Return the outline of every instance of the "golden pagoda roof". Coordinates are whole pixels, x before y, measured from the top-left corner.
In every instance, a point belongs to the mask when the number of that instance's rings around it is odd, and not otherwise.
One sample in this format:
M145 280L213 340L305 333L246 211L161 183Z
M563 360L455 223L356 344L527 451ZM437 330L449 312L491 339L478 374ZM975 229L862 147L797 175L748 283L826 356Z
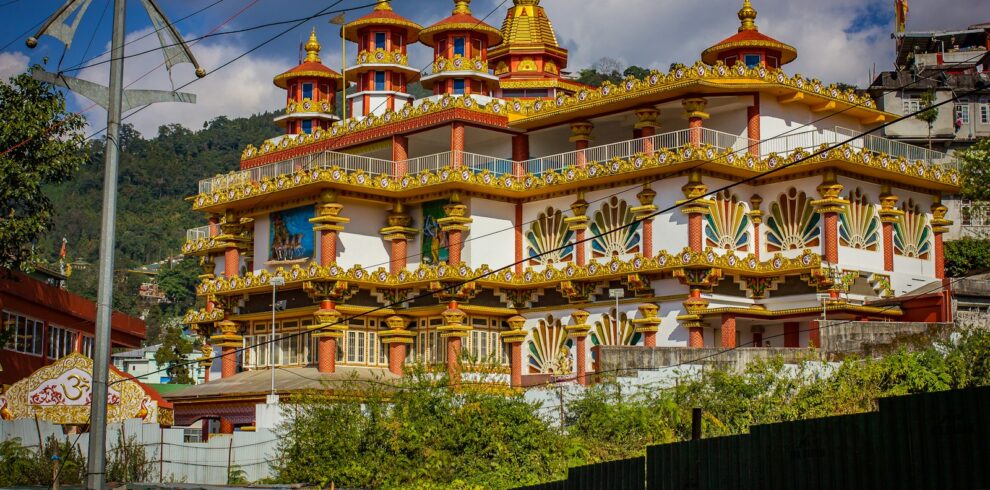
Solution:
M797 59L797 50L791 46L759 32L755 22L758 13L753 7L750 0L744 0L743 6L737 14L741 24L736 34L725 39L702 52L702 61L709 64L714 64L720 53L730 50L745 48L759 48L780 51L781 55L780 63L785 64Z
M288 88L288 83L291 79L307 77L331 79L343 79L340 74L322 64L319 55L321 46L316 36L315 28L314 28L308 41L304 47L307 53L306 57L301 64L295 67L290 70L276 76L273 80L274 84L279 87L284 89Z
M444 19L429 27L422 30L420 34L420 42L428 46L435 46L434 38L441 33L452 31L471 31L487 35L489 46L499 44L502 40L501 31L474 17L469 7L471 0L455 0L455 6L450 17Z
M408 44L416 42L422 27L418 24L409 20L402 16L394 12L388 0L378 0L377 4L372 12L345 25L344 31L346 39L355 43L359 42L358 32L361 28L375 26L381 26L405 28L405 37L404 42Z
M566 49L560 48L552 24L543 7L539 5L540 0L514 0L514 6L510 8L503 23L502 32L504 40L502 44L492 49L492 54L496 56L507 52L516 47L532 48L532 46L550 48L566 55Z

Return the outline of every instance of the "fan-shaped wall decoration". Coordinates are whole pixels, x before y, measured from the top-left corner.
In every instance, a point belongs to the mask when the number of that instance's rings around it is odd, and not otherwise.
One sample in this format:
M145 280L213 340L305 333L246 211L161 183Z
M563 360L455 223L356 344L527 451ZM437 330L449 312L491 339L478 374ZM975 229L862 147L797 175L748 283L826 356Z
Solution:
M932 232L928 217L912 199L902 205L903 215L899 221L894 224L894 249L897 254L909 257L928 259L932 246Z
M601 320L595 322L594 327L590 335L590 339L593 346L601 345L610 346L622 346L637 345L640 341L642 335L636 332L632 320L628 318L625 313L620 314L617 322L614 307L608 315L603 315Z
M705 235L707 245L716 248L744 252L748 251L750 240L750 219L746 205L738 201L737 197L724 190L717 195L711 207L710 213L706 217Z
M568 374L572 372L573 365L567 344L568 338L565 330L562 326L560 320L548 315L546 319L540 320L537 327L530 332L530 339L528 343L529 358L528 362L531 373L550 374Z
M802 191L791 188L788 192L779 196L778 200L771 204L769 215L766 220L767 228L767 247L769 251L790 250L818 246L820 242L820 216L814 209L808 196Z
M549 207L546 211L540 213L526 234L528 245L528 254L530 265L544 265L573 260L574 246L573 242L574 232L570 230L564 220L563 211Z
M636 221L635 217L625 200L613 197L594 214L590 229L594 238L591 243L593 257L611 257L617 255L639 253L641 240L639 231L640 223Z
M857 188L848 195L849 204L839 216L839 239L842 246L873 251L877 249L879 245L881 225L876 205L870 202L861 189Z

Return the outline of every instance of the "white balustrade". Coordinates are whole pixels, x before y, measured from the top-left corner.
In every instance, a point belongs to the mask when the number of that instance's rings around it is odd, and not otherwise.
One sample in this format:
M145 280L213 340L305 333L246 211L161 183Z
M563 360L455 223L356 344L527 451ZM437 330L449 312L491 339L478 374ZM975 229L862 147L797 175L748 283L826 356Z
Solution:
M186 237L186 241L193 241L208 238L210 235L210 225L205 225L207 226L203 226L187 230Z

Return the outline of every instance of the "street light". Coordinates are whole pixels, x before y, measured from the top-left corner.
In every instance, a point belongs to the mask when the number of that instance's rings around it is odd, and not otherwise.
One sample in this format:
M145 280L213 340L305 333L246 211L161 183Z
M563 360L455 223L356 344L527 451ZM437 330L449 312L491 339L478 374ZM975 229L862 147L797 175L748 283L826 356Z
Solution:
M612 288L608 290L609 292L609 297L615 299L615 308L616 312L615 319L617 325L619 321L619 299L624 298L624 289L620 288Z
M269 360L271 375L271 392L267 397L267 404L272 405L277 404L279 400L275 390L275 359L274 355L275 337L276 313L276 291L277 287L286 285L283 277L279 276L274 276L269 280L272 287L272 302L271 306L272 310L271 335L269 341Z

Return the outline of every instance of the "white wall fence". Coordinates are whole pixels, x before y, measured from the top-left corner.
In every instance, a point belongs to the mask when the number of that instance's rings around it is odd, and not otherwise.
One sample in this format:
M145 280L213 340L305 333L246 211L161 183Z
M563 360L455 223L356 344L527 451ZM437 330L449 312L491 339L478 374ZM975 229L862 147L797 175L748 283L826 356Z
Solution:
M153 482L178 482L215 485L227 484L228 468L238 467L250 483L272 476L270 462L276 455L277 437L271 430L260 428L255 432L236 432L232 435L214 435L207 443L184 442L185 428L163 429L156 425L141 423L137 418L121 424L112 424L108 427L107 444L108 461L120 452L121 430L125 439L135 438L134 442L144 448L148 464L149 479ZM33 420L17 420L13 421L0 421L0 440L4 441L19 437L21 444L35 451L39 446L39 433L43 441L54 435L58 440L73 442L83 456L88 453L89 434L75 435L64 435L61 426L42 421L37 423Z

